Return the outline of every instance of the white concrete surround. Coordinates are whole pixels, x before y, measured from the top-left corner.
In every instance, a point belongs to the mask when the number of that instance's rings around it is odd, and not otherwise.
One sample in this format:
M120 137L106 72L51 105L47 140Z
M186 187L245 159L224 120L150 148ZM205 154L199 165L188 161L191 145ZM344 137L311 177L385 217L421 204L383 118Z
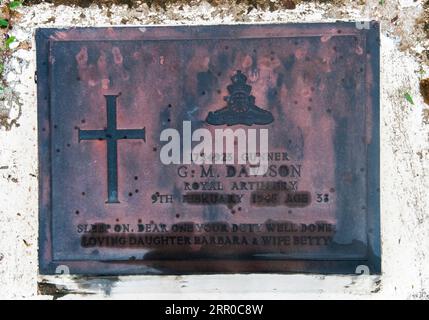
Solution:
M419 79L429 76L429 67L420 59L429 43L419 23L423 13L423 0L385 0L383 5L379 0L358 1L346 0L344 5L301 3L293 10L266 11L254 9L247 13L247 6L224 4L213 7L204 1L194 2L192 6L168 6L166 11L142 5L134 10L124 6L82 8L42 4L18 8L21 15L10 32L21 43L27 41L31 44L30 48L16 49L6 62L4 74L8 87L3 94L7 98L0 103L0 108L9 114L9 123L15 119L19 126L0 127L0 298L53 299L52 295L38 293L38 282L55 283L71 291L63 299L87 298L87 293L92 293L91 298L180 299L298 299L305 298L330 299L429 298L429 112L419 92ZM341 20L380 20L382 29L381 44L381 180L382 276L262 275L138 276L108 278L38 277L37 247L38 227L37 142L35 63L34 28L39 27L97 26L121 25L190 24L321 22ZM404 96L407 91L415 103L410 103Z

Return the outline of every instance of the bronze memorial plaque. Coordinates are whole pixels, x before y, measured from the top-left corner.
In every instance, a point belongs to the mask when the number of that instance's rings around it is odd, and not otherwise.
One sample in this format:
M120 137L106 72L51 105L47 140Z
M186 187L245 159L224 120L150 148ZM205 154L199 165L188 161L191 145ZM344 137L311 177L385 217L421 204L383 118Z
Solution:
M40 205L40 274L53 274L66 271L75 274L171 274L259 272L282 273L333 273L352 274L364 267L372 273L380 273L379 172L379 25L375 22L339 22L335 23L247 25L37 29L37 62Z

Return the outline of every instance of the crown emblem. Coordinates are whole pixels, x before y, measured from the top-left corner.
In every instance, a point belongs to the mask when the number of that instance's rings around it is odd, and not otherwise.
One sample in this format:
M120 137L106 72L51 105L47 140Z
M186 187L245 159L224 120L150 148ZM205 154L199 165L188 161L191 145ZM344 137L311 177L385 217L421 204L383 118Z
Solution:
M227 106L213 112L209 112L206 122L212 125L229 125L227 126L242 124L250 126L254 124L259 125L263 125L268 124L274 121L274 119L271 112L261 109L255 105L255 97L250 94L252 89L252 88L247 82L247 78L239 69L231 78L232 84L228 85L227 88L229 95L223 98L227 102Z

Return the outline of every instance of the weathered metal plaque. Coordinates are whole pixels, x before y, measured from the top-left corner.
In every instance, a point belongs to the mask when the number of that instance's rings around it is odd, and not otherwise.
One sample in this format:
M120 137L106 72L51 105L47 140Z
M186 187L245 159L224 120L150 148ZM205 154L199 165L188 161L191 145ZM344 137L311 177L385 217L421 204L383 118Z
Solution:
M379 176L379 28L377 23L300 24L168 27L40 29L36 33L37 54L40 208L40 272L46 274L67 272L81 274L164 274L257 272L354 273L358 270L380 273Z

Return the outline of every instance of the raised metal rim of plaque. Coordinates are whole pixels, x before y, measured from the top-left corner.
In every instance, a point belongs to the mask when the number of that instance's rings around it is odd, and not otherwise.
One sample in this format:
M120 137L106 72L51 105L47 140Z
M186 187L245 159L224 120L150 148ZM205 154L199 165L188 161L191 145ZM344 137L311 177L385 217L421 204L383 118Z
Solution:
M97 28L73 28L65 29L43 28L36 30L37 66L38 143L39 173L39 274L65 273L61 266L66 266L68 271L74 274L110 275L117 274L194 274L217 273L307 273L330 274L353 274L368 270L372 274L381 274L380 213L380 140L379 135L380 105L379 82L380 78L379 29L379 22L342 22L330 23L235 25L203 26L156 26ZM219 260L165 260L153 261L149 260L127 261L59 261L53 259L51 220L52 216L51 179L51 146L50 95L49 54L51 45L55 42L65 41L141 41L148 40L157 41L170 40L237 39L298 37L313 37L322 35L329 36L360 36L366 44L367 59L365 65L366 81L371 84L366 86L367 134L372 137L367 147L367 250L367 259L356 260L352 259L332 260L264 258ZM61 38L61 32L67 32L67 40Z

